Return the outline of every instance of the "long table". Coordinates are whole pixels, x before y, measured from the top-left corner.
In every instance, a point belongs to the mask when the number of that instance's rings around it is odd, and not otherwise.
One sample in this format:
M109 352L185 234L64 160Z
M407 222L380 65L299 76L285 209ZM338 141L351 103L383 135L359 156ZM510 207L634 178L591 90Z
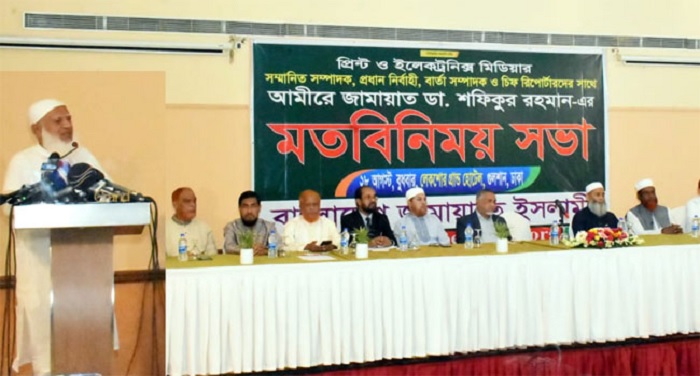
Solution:
M700 331L700 241L689 236L658 236L647 236L645 246L599 250L552 247L540 242L512 243L508 254L497 254L492 245L486 244L479 250L467 250L455 244L452 248L425 247L416 252L370 252L370 260L355 260L350 256L335 256L339 261L318 262L302 261L294 255L278 259L255 257L255 265L239 266L237 256L219 255L211 261L180 262L167 259L166 290L166 368L169 375L237 373L360 362L559 344L602 342Z

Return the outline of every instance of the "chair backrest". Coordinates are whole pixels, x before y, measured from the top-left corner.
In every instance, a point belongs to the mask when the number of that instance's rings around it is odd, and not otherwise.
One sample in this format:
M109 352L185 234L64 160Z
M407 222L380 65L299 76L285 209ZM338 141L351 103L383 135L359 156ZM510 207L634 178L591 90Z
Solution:
M690 229L686 227L686 206L680 206L671 209L670 211L671 219L672 224L677 224L683 227L685 233L690 231Z
M530 221L526 218L519 214L514 212L506 212L500 215L506 220L511 235L514 241L532 241L532 235L530 227Z

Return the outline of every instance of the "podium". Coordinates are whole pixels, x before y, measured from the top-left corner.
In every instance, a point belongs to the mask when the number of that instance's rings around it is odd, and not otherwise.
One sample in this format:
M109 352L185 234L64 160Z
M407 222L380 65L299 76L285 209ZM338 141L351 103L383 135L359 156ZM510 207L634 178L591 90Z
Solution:
M111 376L115 329L114 324L113 253L113 236L124 234L139 234L151 219L149 203L88 203L84 204L40 204L14 207L14 228L18 231L34 229L50 229L51 245L51 350L52 374L95 373Z

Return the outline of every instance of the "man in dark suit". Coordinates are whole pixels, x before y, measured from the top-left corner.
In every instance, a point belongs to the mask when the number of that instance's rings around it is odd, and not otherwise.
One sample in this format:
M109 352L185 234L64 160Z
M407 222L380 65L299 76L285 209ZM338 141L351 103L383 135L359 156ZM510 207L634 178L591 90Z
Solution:
M346 229L352 234L353 230L365 227L369 229L370 242L369 247L387 247L397 243L387 216L377 211L377 200L376 191L372 187L364 186L355 190L355 198L356 210L341 217L341 230Z
M604 186L599 182L587 184L586 189L587 206L575 214L572 220L572 225L573 235L581 231L587 231L593 228L602 227L616 228L618 224L617 216L607 210L607 204L605 198L605 193Z
M457 243L465 243L465 236L464 231L469 223L474 230L481 229L481 238L483 243L496 242L497 238L495 232L494 223L501 222L506 225L506 220L497 215L493 214L496 204L495 192L487 189L483 189L476 193L476 210L469 215L462 216L457 221L457 228L456 232L457 238ZM507 239L511 240L510 234Z

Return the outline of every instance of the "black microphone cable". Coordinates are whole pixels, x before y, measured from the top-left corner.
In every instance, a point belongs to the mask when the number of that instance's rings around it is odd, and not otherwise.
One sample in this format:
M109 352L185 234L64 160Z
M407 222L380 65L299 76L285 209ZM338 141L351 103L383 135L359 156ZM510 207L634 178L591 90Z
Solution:
M7 375L12 375L12 358L14 354L16 337L15 308L16 299L14 278L16 265L16 254L15 250L16 240L12 225L14 213L14 204L10 209L8 232L8 240L6 248L4 275L3 278L6 284L5 289L3 315L0 345L0 371L5 370ZM4 364L7 360L7 365Z
M161 272L159 261L159 249L157 239L158 217L158 210L157 203L150 197L144 196L144 200L151 203L151 223L149 226L149 232L151 243L151 253L148 266L149 272L149 280L144 283L142 294L139 324L137 331L137 339L127 367L126 374L129 374L140 345L141 334L144 326L147 285L150 283L152 300L151 309L151 365L150 374L156 375L160 374L158 322L157 318L159 305L164 307L165 302L163 281L158 277Z
M157 203L150 197L144 195L144 199L151 204L151 224L149 227L149 231L151 239L151 255L149 263L149 269L156 271L160 270L159 257L159 249L157 239L158 217L158 210Z

